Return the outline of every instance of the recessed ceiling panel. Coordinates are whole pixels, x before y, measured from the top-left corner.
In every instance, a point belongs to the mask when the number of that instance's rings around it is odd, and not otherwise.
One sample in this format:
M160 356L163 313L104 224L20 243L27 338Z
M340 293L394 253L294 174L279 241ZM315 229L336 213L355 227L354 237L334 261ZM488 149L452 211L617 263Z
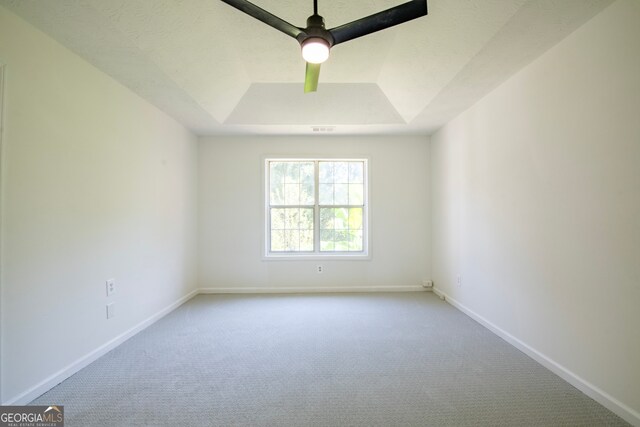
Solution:
M235 125L352 125L375 124L404 124L404 122L377 85L372 83L322 83L321 91L305 94L301 83L256 83L251 85L225 123Z

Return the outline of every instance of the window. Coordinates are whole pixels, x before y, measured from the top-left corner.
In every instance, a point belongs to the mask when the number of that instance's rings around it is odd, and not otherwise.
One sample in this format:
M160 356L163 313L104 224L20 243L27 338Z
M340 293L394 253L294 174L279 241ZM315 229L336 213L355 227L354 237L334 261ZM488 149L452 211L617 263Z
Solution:
M367 217L367 160L361 159L267 159L265 164L266 174L266 256L366 256L368 252Z

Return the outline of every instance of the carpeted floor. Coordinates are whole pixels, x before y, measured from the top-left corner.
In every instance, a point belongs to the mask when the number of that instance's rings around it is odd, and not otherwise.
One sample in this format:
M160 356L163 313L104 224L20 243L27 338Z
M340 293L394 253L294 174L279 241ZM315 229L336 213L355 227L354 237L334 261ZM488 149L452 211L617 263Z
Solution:
M621 419L483 327L431 294L421 293L226 296L201 294L31 403L65 405L66 426L167 426L474 426L478 425L533 426L571 426L628 425Z

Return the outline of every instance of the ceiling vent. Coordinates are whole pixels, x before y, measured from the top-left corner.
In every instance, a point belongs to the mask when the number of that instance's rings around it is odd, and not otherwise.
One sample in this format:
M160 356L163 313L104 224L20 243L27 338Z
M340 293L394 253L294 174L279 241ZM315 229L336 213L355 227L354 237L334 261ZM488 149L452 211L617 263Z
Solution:
M335 126L313 126L312 128L313 132L333 132L335 128Z

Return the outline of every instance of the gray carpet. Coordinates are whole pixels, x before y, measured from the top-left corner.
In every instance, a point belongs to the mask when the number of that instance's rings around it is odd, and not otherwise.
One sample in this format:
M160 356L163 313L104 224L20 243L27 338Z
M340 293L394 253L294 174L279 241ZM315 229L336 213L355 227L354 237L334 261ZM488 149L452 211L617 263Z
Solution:
M474 426L478 425L533 426L565 426L628 425L621 419L483 327L433 295L426 293L390 294L257 295L245 296L200 295L32 402L39 405L64 404L67 426L167 426Z

